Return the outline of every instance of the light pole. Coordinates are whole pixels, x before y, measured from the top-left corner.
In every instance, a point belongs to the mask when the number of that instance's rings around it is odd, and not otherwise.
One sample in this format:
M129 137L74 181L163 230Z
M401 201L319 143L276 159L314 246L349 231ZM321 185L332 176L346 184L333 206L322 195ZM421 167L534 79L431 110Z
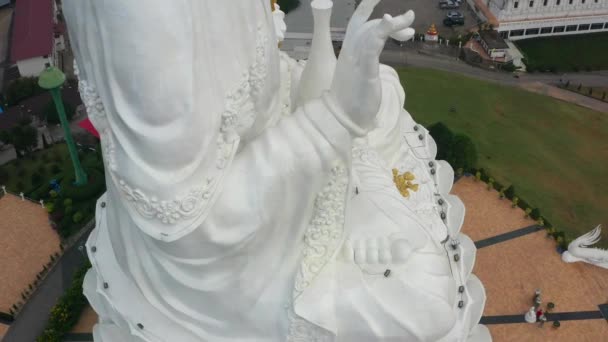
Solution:
M65 138L74 169L75 173L75 186L87 185L87 176L79 161L77 149L74 143L61 96L60 88L64 83L66 79L65 75L62 71L55 67L47 67L40 75L38 81L39 86L44 89L50 91L60 120L61 126L63 127Z

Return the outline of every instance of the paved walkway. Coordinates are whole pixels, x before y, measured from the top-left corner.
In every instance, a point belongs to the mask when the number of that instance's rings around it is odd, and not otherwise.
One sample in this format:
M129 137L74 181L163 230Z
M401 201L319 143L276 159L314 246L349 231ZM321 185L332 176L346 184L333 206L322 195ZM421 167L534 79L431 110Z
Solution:
M532 225L527 227L526 227L495 236L475 242L475 245L478 249L490 246L499 243L504 242L516 238L542 230L543 228L537 225Z
M600 319L604 319L600 311L580 311L578 312L572 312L550 313L546 314L547 321L558 321L581 320ZM482 317L479 323L488 325L491 324L506 324L523 323L527 323L524 318L525 314L519 314L517 315L487 316Z
M85 260L85 255L77 248L85 243L88 236L88 231L69 249L65 252L58 263L48 275L42 284L36 291L25 305L16 320L12 324L4 337L3 342L17 342L34 341L44 330L51 310L58 300L71 285L74 273L82 266Z

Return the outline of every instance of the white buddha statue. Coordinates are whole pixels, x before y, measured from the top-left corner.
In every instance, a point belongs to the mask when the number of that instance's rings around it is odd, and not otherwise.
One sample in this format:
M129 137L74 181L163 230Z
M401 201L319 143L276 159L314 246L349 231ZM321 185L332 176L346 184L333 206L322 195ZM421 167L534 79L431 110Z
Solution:
M487 328L478 325L485 301L483 286L471 272L476 252L472 241L460 233L465 207L450 191L454 173L447 163L434 160L436 147L428 132L403 109L405 97L395 70L379 64L378 57L388 36L407 41L412 35L413 13L367 21L378 0L363 0L351 20L339 59L327 52L327 38L314 45L309 68L278 51L276 26L281 13L272 14L268 0L180 0L176 1L64 0L63 6L76 59L80 88L90 118L101 135L108 190L97 203L96 226L86 246L93 266L85 278L85 293L100 319L93 332L95 341L178 341L491 341ZM314 0L317 36L329 35L323 18L331 8L330 0ZM300 79L306 79L307 87L299 87Z

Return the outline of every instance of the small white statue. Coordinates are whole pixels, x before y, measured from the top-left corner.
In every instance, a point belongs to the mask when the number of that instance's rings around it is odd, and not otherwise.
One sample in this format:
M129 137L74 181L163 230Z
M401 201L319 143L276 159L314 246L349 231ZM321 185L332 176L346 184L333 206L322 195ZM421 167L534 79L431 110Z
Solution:
M536 316L535 307L531 307L526 313L525 316L525 321L528 323L536 323Z
M19 194L21 198L22 201L25 201L25 197L23 192L19 192L21 193Z
M598 242L601 238L601 225L599 225L591 231L577 238L568 245L568 250L562 253L562 260L569 263L576 262L584 262L608 269L608 250L590 247Z
M6 186L2 185L1 187L4 195L8 194L7 193Z
M44 202L43 198L42 200L41 198L39 202L42 208L45 208Z

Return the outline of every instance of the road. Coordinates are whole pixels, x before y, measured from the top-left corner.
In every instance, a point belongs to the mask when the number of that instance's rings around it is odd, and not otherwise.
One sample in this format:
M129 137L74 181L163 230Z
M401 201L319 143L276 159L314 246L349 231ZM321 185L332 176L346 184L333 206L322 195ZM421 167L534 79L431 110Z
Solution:
M572 84L581 84L591 87L601 87L608 88L608 71L602 71L555 74L548 73L522 74L517 78L512 74L486 70L472 66L456 58L440 55L433 56L420 53L417 49L401 47L388 43L380 58L381 62L395 67L404 66L411 66L457 73L481 80L494 82L506 85L521 87L526 90L549 96L601 112L608 113L608 103L604 102L573 92L561 89L556 86L562 81L568 81Z
M44 330L51 310L58 300L71 285L74 273L82 266L85 260L85 255L77 248L85 243L90 231L89 230L69 249L65 252L58 263L47 276L40 286L25 305L15 321L11 325L4 337L3 342L24 342L34 341Z

